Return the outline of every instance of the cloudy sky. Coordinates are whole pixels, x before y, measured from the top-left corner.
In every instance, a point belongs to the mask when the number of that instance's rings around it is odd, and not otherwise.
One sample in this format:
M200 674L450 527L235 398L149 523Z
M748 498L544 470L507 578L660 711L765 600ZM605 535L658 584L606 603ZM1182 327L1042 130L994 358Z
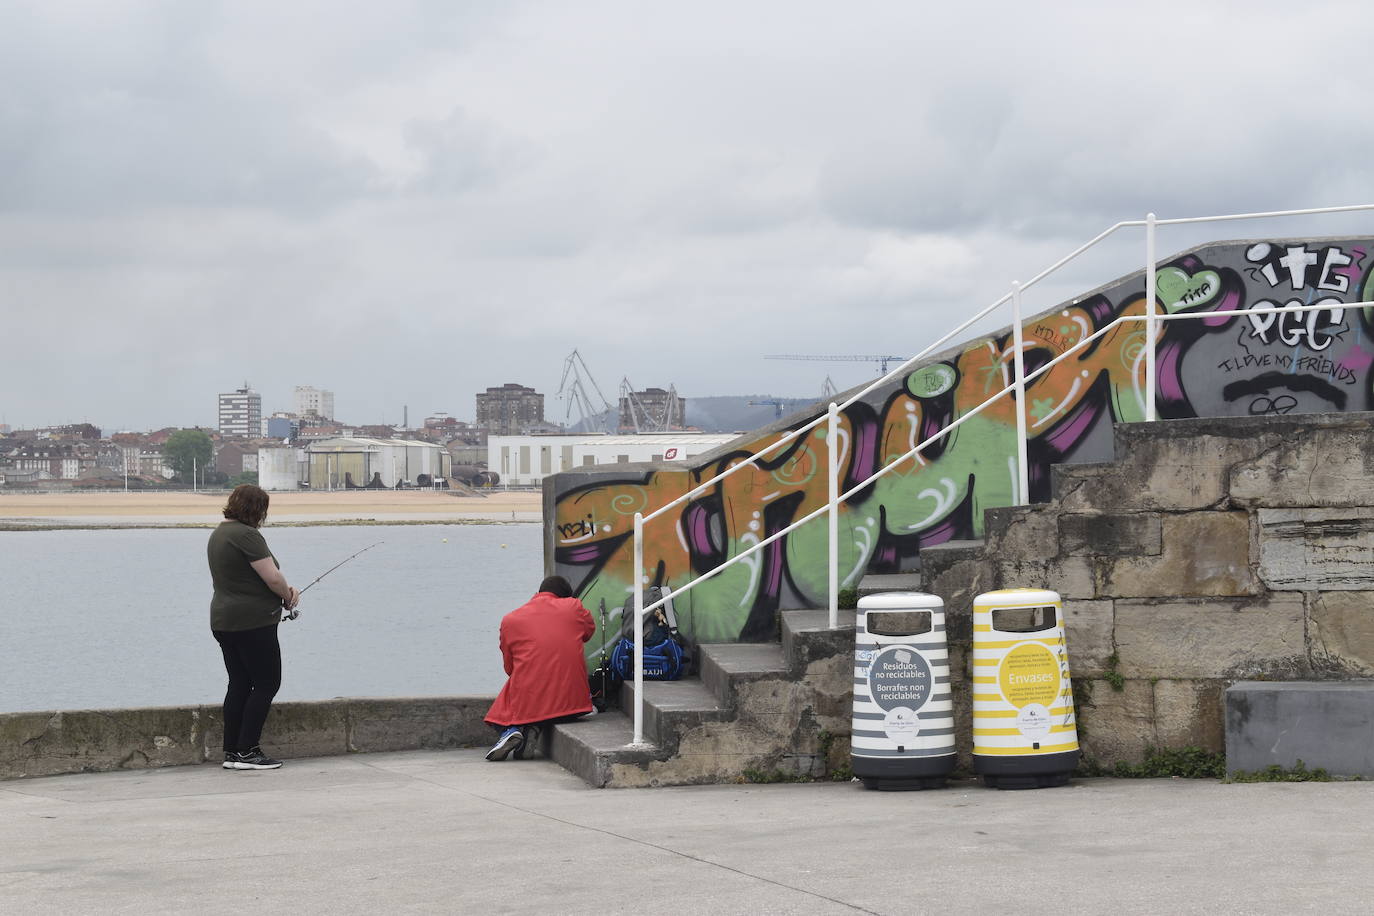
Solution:
M1357 2L1081 4L870 2L429 2L0 1L0 420L15 427L89 421L110 430L215 423L215 395L249 381L269 410L288 409L295 384L335 390L339 416L353 423L415 421L438 410L471 420L477 390L514 381L544 391L550 419L568 415L557 393L565 359L576 347L611 401L622 378L693 395L817 396L827 375L843 388L871 377L868 364L764 361L764 354L908 354L1117 220L1374 202L1366 56L1374 8ZM1034 310L1138 268L1144 252L1136 231L1028 299ZM1206 238L1374 231L1374 216L1173 232L1160 239L1161 255Z

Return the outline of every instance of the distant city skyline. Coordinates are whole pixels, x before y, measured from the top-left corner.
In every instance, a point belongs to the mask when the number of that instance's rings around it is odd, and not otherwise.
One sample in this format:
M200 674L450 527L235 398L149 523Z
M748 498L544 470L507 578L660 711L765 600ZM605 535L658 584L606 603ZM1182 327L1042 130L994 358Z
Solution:
M678 399L668 424L714 432L751 430L765 425L782 415L816 403L824 398L776 398L753 394ZM73 427L88 425L99 431L104 438L121 434L143 435L167 429L196 428L222 433L222 427L213 424L185 425L158 423L142 428L123 427L82 420L65 423L42 423L21 427L0 424L0 434L42 430L68 430ZM586 433L589 427L579 417L567 422L545 416L542 421L530 416L505 427L487 430L504 434L564 427L569 433ZM423 430L431 419L437 420L436 429L443 429L459 423L472 430L486 429L478 418L466 419L441 410L411 418L408 430ZM663 411L662 397L666 392L649 390L636 393L640 399L634 407L640 411L640 423L653 432L652 420L665 420L656 411ZM613 431L618 421L622 431L630 431L634 422L622 400L618 406L593 418L590 429L596 432L601 422L610 423ZM328 419L328 425L354 429L384 426L401 429L401 423L373 423L364 418L360 421L346 417ZM260 426L265 430L276 421L275 413L306 420L311 419L293 411L269 411L263 407ZM285 438L288 434L268 431L261 434L267 438ZM485 393L489 394L499 386L491 386ZM252 386L244 385L245 389L256 391Z

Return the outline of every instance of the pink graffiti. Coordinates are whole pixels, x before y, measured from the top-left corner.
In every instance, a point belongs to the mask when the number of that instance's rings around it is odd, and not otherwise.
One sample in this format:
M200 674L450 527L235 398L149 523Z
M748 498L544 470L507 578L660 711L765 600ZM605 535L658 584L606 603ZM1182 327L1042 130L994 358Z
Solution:
M1354 255L1352 263L1331 271L1335 274L1343 275L1349 278L1353 287L1358 281L1361 265L1366 255L1365 249L1358 247L1352 247L1349 252Z
M1374 362L1374 355L1363 349L1357 344L1351 348L1339 364L1340 368L1347 369L1357 373L1361 373L1368 369Z

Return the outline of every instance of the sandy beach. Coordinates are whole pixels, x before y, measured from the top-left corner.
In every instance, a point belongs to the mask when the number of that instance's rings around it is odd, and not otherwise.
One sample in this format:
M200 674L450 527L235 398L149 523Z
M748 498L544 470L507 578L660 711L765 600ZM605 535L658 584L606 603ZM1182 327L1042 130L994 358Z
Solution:
M481 497L465 496L443 491L354 490L325 492L272 492L269 523L331 523L368 521L394 523L483 521L536 522L542 519L542 494L536 491L495 491ZM0 493L0 522L12 527L138 526L218 524L227 492L204 493L164 492L43 493Z

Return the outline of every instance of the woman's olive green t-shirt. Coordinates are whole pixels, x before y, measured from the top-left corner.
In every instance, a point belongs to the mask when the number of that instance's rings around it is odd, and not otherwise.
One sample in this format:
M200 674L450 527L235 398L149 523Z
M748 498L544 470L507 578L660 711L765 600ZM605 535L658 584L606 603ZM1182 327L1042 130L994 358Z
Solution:
M207 548L207 556L214 590L210 610L212 630L237 631L252 629L279 623L282 601L267 585L250 563L269 557L280 567L257 528L232 520L226 520L219 525L210 536Z

